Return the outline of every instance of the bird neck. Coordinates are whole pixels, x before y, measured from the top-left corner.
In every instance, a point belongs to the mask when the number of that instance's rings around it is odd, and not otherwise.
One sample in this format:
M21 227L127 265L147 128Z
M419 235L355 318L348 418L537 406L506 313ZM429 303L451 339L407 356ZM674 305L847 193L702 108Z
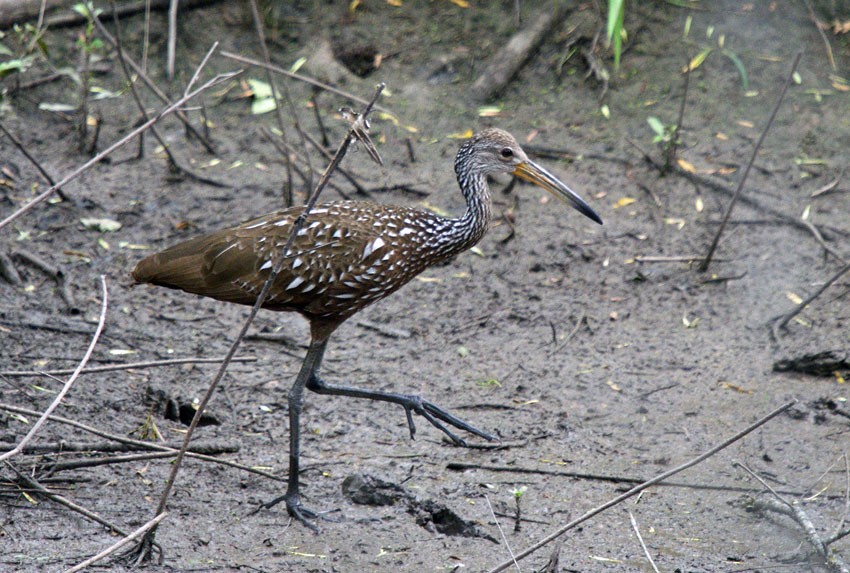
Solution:
M458 164L456 168L458 182L467 204L466 211L462 217L450 220L450 234L452 239L446 253L448 256L456 254L474 246L483 236L487 230L492 216L491 211L491 201L488 183L485 175L471 171Z

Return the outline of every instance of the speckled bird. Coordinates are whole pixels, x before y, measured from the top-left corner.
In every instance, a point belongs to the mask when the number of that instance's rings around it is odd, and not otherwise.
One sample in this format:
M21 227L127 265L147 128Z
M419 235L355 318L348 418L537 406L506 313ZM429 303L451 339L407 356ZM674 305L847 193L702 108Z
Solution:
M319 515L301 505L299 483L300 421L304 387L319 394L337 395L396 403L404 408L411 437L415 434L412 412L421 415L458 445L466 445L446 424L489 440L494 438L417 395L400 394L327 384L318 374L329 336L347 319L370 304L390 295L424 270L474 246L486 232L492 216L487 176L506 172L544 188L599 224L601 219L582 198L538 164L530 160L514 138L505 131L493 128L481 132L460 146L454 165L459 186L466 200L467 210L460 218L447 218L426 210L364 202L342 201L319 204L308 213L287 251L282 252L304 207L293 207L248 221L238 226L200 236L141 260L131 274L136 282L172 288L228 302L253 305L280 256L283 260L263 308L276 311L295 311L306 318L311 328L311 342L299 373L289 393L290 450L287 492L263 506L270 507L284 500L289 514L315 530L309 519Z

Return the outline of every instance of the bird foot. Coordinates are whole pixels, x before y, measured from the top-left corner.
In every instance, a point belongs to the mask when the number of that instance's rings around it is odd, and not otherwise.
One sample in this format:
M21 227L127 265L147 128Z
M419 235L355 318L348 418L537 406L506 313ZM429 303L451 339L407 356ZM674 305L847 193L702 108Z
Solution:
M456 417L444 409L418 395L401 395L399 402L405 410L411 438L415 439L416 428L412 416L412 412L419 414L435 427L444 433L458 446L467 447L467 442L443 425L441 421L490 441L497 440L497 437L476 428Z
M300 494L288 492L268 502L261 504L260 509L268 509L284 501L289 515L307 527L315 533L319 534L319 529L317 525L310 520L320 520L335 521L324 515L324 512L318 512L310 509L303 506L300 499Z

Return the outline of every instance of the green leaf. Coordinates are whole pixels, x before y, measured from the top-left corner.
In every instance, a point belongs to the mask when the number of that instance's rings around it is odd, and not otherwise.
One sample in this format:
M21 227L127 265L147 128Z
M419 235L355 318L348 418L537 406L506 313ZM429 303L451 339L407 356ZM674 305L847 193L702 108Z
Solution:
M255 99L271 98L273 94L271 86L267 83L260 80L249 78L247 81L251 89Z
M653 131L659 136L663 137L665 134L665 127L663 123L657 118L653 116L649 116L647 119L647 122Z
M742 81L742 86L745 91L749 89L748 75L746 70L743 64L736 54L730 51L726 50L722 50L721 53L727 57L737 68Z

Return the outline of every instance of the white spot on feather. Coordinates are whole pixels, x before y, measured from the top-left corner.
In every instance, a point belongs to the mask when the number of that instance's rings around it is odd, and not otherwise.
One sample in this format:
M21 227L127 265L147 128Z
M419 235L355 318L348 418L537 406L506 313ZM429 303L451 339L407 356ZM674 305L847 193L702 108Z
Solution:
M269 269L272 267L272 261L270 260L268 261L267 261L260 267L259 268L260 271L264 270Z
M291 282L286 288L285 290L291 290L298 287L300 285L304 282L304 279L300 277L295 277Z

